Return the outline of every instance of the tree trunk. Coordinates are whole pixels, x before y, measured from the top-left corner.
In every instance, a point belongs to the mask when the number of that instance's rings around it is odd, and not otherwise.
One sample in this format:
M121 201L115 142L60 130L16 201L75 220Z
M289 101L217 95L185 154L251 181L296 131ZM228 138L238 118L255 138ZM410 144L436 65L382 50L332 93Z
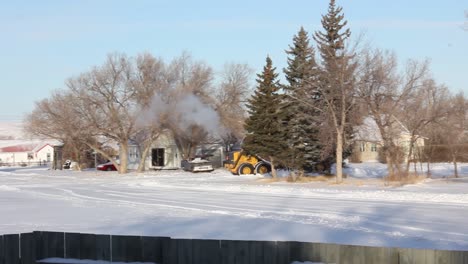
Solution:
M343 158L343 131L340 131L343 129L339 129L337 132L337 137L336 156L336 181L337 183L341 183L343 180L343 170L342 166Z
M138 173L144 172L145 168L146 159L147 157L152 144L148 144L144 146L144 149L140 156L140 159L139 164L137 170Z
M392 158L389 156L391 155L389 149L388 151L388 147L385 151L386 160L387 166L388 175L387 176L388 179L392 179L394 175L394 171Z
M276 169L274 165L274 164L273 160L274 161L273 157L270 156L269 159L270 159L271 169L271 174L274 179L276 179L277 178L277 174Z
M432 165L433 151L434 153L434 148L431 144L429 156L427 162L427 177L430 178L431 178L432 174L430 168L431 163Z
M409 176L409 172L411 163L411 159L413 155L413 151L414 146L413 141L411 138L410 142L408 154L407 159L405 173L405 175L403 176L407 177Z
M120 149L120 155L119 157L120 161L119 170L119 174L123 174L127 173L128 167L128 141L124 141L126 142L121 142Z
M458 178L458 166L456 156L456 154L455 154L453 155L452 155L454 167L454 174L455 178Z

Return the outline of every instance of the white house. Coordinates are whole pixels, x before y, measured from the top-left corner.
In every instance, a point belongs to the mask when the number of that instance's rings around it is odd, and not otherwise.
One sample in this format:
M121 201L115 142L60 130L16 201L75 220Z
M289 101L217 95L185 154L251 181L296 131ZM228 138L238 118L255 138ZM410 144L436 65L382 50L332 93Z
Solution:
M351 162L383 162L385 158L381 156L382 154L381 149L383 146L383 141L378 127L373 118L367 117L360 126L355 129L355 143L353 149L353 153L351 157ZM395 118L393 132L391 133L395 135L394 141L397 146L400 146L404 153L404 161L407 162L409 149L411 140L411 133L400 121ZM424 147L424 138L418 137L415 143L415 148L420 148Z
M174 140L174 139L170 133L162 133L159 137L153 144L147 157L145 163L145 169L175 169L180 168L181 160L181 155ZM129 142L128 159L128 169L137 169L140 159L140 149L138 144L134 142Z
M7 140L5 144L5 141L0 148L0 164L16 165L41 164L51 164L54 160L54 146L61 146L62 144L58 142L44 142L24 141L20 142L16 141L12 141L9 145Z
M152 145L145 162L145 169L163 170L170 169L181 169L182 156L181 152L178 148L173 136L170 131L166 131L159 136L159 137ZM213 162L213 167L217 168L222 166L222 162L224 158L224 152L222 146L219 144L211 144L207 145L198 146L196 155L201 156ZM140 161L140 149L137 143L133 142L129 142L128 161L129 161L128 168L131 169L137 169Z

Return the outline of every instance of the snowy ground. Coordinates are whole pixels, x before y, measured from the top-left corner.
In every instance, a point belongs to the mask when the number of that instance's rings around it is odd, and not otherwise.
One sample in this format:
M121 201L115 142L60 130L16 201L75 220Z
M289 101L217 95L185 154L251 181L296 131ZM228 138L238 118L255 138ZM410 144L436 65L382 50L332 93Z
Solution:
M468 164L460 165L464 178L448 180L441 178L427 180L422 183L400 187L387 187L379 178L385 173L385 166L378 164L355 164L346 170L350 176L343 185L337 185L332 182L320 182L293 184L284 182L273 183L259 180L257 176L234 176L223 170L217 170L211 173L192 173L180 171L160 171L135 174L120 175L115 172L77 171L53 171L37 168L12 168L0 167L0 234L27 232L35 230L81 232L113 234L168 236L180 238L204 238L258 240L276 240L326 242L348 244L468 250ZM433 174L439 177L451 174L449 164L441 164L433 167Z

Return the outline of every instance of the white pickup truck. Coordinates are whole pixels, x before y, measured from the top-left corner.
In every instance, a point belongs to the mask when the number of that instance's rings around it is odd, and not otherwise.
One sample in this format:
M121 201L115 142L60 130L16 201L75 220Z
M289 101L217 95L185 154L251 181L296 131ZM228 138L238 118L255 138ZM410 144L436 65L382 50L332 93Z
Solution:
M212 161L205 160L200 158L196 158L190 161L186 160L184 160L182 162L182 167L185 171L198 172L210 172L214 170L213 166L211 162Z

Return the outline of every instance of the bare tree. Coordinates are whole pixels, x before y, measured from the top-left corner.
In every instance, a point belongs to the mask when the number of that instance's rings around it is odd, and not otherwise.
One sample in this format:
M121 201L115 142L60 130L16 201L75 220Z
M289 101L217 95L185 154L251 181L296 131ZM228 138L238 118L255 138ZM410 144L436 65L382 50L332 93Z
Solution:
M455 177L458 177L458 160L463 153L463 148L468 142L468 101L465 97L463 93L459 93L451 99L451 109L450 114L446 120L444 124L446 131L445 135L447 144L451 155L452 161L454 165L454 173Z
M408 100L413 97L427 74L427 62L420 63L410 60L402 77L398 72L398 68L396 56L392 53L375 50L366 50L362 55L362 59L359 70L360 74L358 85L358 91L359 97L367 108L370 117L375 121L381 136L383 143L382 149L386 160L390 179L403 171L400 165L401 159L401 150L397 141L402 131L402 127L398 119L405 110Z
M220 117L221 124L224 130L221 135L225 141L232 136L238 140L244 138L245 134L244 125L244 121L247 115L245 105L247 98L252 94L252 86L250 83L251 76L253 72L252 69L245 64L237 64L232 63L224 65L224 70L221 75L221 82L215 91L216 109Z
M54 91L49 99L44 99L36 103L34 110L26 116L25 123L25 129L31 134L42 137L57 139L65 143L75 154L78 158L78 169L81 169L82 160L79 153L83 150L83 144L90 148L100 146L100 142L96 141L96 135L92 129L79 121L80 118L72 103L73 97L68 91ZM108 158L112 157L109 152L104 150L99 153Z
M447 101L449 97L449 92L446 87L437 85L433 79L428 79L422 82L422 86L416 90L414 94L406 100L405 108L402 112L401 120L404 123L410 134L408 145L407 159L405 173L404 175L409 175L410 163L414 159L417 145L417 142L423 140L424 130L430 125L438 122L447 116Z
M134 76L134 66L130 58L122 54L111 54L103 65L95 68L89 72L81 74L79 77L69 79L66 83L72 98L71 103L76 112L80 122L97 136L99 140L107 140L114 144L117 144L120 150L120 164L113 158L110 159L116 167L120 173L126 173L128 164L128 143L135 131L136 114L139 108L135 90L132 84L132 79ZM98 152L102 152L97 145L91 145L92 148Z
M136 75L131 82L136 93L136 99L139 103L141 109L138 115L136 125L136 131L132 138L138 144L140 153L140 160L138 165L137 172L142 172L145 168L145 163L152 145L160 136L164 129L167 129L167 125L168 111L154 111L158 107L152 104L161 103L154 100L154 96L162 96L168 93L169 87L167 80L166 66L162 60L155 57L148 53L144 53L137 56L136 61Z
M127 173L129 141L136 141L140 147L140 163L137 171L142 171L145 165L145 161L151 147L161 134L170 131L182 153L183 158L193 157L196 147L201 143L212 142L216 133L220 134L220 116L223 116L223 124L232 125L228 129L242 135L237 123L244 117L236 115L242 111L243 94L248 88L248 66L234 65L226 73L226 79L216 92L213 83L213 73L210 67L201 62L194 61L185 53L167 65L161 60L147 53L140 54L135 58L116 53L108 56L105 63L66 81L67 90L54 93L51 98L37 103L36 107L27 120L28 127L32 133L59 139L63 141L84 144L114 163L120 173ZM107 151L110 145L120 150L119 161ZM230 111L237 112L229 116Z
M166 80L169 86L168 93L160 98L166 105L166 110L169 114L167 125L172 134L177 145L182 154L182 159L188 159L194 157L197 146L208 141L212 140L210 131L219 130L219 122L216 122L219 118L215 110L216 106L216 102L213 96L214 92L212 84L214 76L211 68L202 62L194 61L186 52L179 57L173 60L168 66Z

